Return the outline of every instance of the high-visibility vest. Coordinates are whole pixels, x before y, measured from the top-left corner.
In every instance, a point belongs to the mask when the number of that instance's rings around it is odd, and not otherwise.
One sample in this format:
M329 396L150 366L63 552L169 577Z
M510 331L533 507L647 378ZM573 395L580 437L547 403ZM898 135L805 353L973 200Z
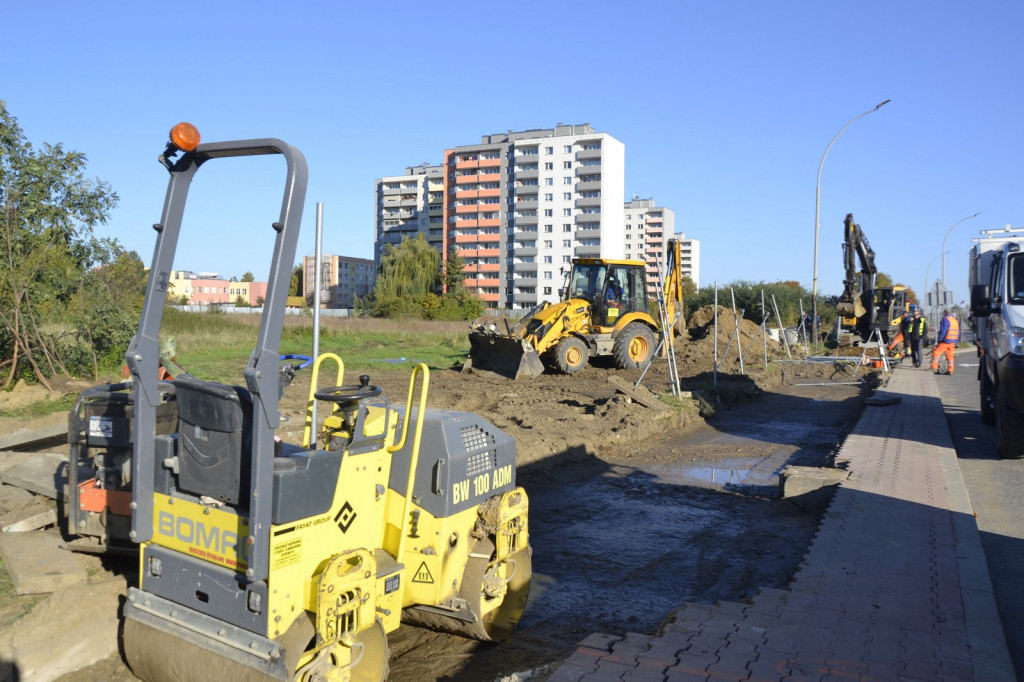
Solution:
M946 333L945 338L941 340L941 342L948 343L957 343L959 340L959 323L957 319L951 316L946 316L945 320L948 324L948 329Z

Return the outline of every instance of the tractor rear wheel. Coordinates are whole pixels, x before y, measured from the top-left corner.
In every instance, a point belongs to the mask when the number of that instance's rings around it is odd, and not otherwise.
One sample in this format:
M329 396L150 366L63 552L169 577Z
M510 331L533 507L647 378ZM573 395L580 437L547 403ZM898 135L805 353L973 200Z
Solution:
M560 341L556 347L554 361L558 370L566 374L574 374L580 372L586 367L588 359L588 350L583 341L573 336L568 336Z
M655 347L654 335L651 329L643 323L637 322L631 322L616 336L613 346L613 354L617 367L624 369L634 369L645 365L649 362L653 355Z

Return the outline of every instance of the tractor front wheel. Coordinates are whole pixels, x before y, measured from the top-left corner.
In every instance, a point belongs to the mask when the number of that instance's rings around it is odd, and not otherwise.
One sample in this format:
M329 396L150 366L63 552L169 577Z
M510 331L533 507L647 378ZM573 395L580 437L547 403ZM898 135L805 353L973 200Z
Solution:
M588 359L588 350L583 341L576 337L570 336L561 340L556 347L554 361L558 370L566 374L574 374L580 372L586 367Z

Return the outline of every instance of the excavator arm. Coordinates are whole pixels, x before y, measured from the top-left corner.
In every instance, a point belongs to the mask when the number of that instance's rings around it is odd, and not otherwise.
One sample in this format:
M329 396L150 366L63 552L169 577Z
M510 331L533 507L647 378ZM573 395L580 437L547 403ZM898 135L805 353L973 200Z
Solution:
M847 214L844 224L844 242L843 246L845 270L844 289L837 305L838 314L848 317L861 317L869 310L864 302L872 296L877 268L874 261L875 255L859 225L855 224L852 214ZM856 269L855 256L861 267L859 276ZM857 291L858 282L860 286L859 297Z
M671 239L667 241L666 254L666 263L663 281L663 289L666 318L670 324L676 319L676 309L682 305L683 295L683 279L681 265L681 246L679 240Z

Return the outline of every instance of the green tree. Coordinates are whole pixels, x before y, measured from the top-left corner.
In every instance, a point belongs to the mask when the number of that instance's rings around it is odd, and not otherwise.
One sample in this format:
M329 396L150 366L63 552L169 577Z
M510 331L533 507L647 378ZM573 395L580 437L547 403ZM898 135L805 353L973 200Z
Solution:
M0 101L0 282L0 367L6 370L5 387L24 371L50 389L49 376L70 373L60 357L59 344L62 334L52 331L51 325L64 321L69 303L86 281L84 273L96 266L109 264L118 255L116 242L94 237L93 228L105 223L119 198L106 182L84 179L85 154L64 150L61 145L45 144L37 151L26 139L15 117L10 115L4 102Z
M83 352L89 352L94 380L98 381L100 368L118 366L122 363L126 349L136 329L144 295L147 275L142 261L136 252L116 247L114 258L107 264L84 272L81 285L73 298L68 311L77 331L76 340L65 339L61 346L62 356L71 373L84 374L86 370L81 364ZM84 339L88 345L82 346L77 339Z
M289 289L289 296L302 296L303 286L303 266L300 264L294 266L292 271Z
M240 282L251 282L255 281L255 277L251 271L246 271L242 276Z
M402 318L411 317L452 320L471 319L480 315L484 304L464 286L463 263L456 253L451 253L446 267L442 267L440 254L420 234L416 238L403 240L399 245L387 245L382 256L374 288L365 303L369 314L378 317Z

